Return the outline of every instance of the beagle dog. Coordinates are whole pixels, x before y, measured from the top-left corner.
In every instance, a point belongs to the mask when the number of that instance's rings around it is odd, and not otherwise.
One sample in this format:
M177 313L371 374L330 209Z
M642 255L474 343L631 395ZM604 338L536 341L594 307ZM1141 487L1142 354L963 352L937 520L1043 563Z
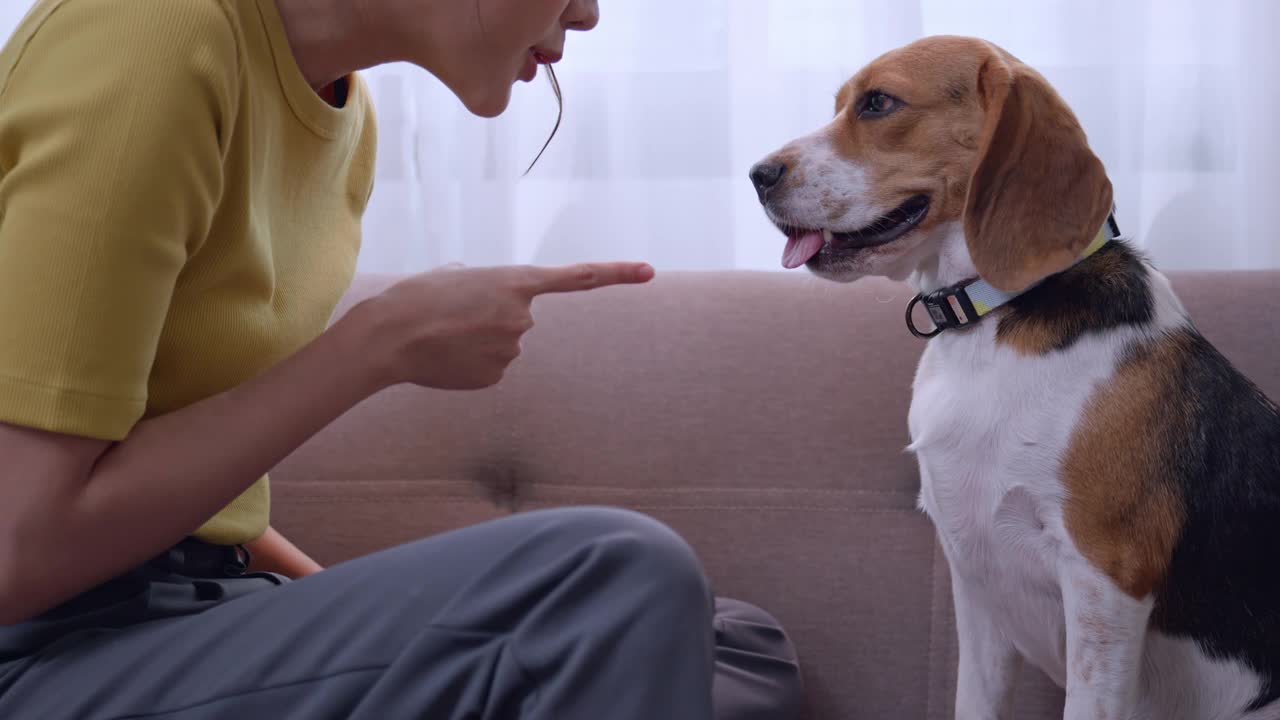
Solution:
M839 88L832 123L779 149L750 170L751 179L769 218L787 235L782 264L842 283L875 274L908 281L918 293L908 310L908 327L928 340L914 381L908 428L922 479L919 504L934 522L951 571L960 650L955 717L961 720L1011 719L1016 670L1024 658L1066 689L1065 720L1256 720L1280 718L1280 411L1197 332L1166 280L1120 234L1113 217L1112 185L1070 108L1038 72L989 42L963 37L930 37L883 55Z

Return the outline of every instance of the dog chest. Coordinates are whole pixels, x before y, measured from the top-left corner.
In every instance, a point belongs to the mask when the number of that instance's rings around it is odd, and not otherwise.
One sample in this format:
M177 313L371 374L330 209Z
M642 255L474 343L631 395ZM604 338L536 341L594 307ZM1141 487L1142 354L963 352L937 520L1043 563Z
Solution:
M1060 479L1061 459L1094 386L1112 371L1110 348L1093 346L1032 359L982 339L983 327L967 334L934 339L926 351L917 373L909 417L912 445L921 469L921 507L931 516L953 571L971 581L982 604L992 610L1022 654L1057 680L1065 673L1062 598L1058 573L1061 555L1072 550L1063 522L1064 491Z

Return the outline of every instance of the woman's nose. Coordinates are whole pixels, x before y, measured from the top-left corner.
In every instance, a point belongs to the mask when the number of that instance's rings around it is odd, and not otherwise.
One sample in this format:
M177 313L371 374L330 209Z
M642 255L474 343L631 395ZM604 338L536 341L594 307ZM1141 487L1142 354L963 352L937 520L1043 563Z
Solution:
M596 27L599 21L599 9L597 0L571 0L562 17L562 24L567 30L588 31Z

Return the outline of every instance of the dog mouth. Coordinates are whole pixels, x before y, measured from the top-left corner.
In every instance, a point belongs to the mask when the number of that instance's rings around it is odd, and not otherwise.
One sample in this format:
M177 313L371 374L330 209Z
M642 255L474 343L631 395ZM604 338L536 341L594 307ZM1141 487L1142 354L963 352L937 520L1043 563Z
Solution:
M824 253L844 253L882 246L895 241L920 224L927 216L930 204L929 196L921 194L911 197L894 209L861 229L848 232L837 232L829 229L807 228L779 223L779 228L788 236L783 255L783 266L790 270L813 262Z

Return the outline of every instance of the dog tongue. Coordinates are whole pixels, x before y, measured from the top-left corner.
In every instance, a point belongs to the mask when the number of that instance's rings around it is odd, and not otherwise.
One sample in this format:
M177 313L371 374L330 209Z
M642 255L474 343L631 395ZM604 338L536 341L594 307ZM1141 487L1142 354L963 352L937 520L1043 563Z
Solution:
M793 235L788 237L782 260L783 266L787 269L793 269L802 266L822 249L824 242L822 233L818 231L811 231L801 235Z

